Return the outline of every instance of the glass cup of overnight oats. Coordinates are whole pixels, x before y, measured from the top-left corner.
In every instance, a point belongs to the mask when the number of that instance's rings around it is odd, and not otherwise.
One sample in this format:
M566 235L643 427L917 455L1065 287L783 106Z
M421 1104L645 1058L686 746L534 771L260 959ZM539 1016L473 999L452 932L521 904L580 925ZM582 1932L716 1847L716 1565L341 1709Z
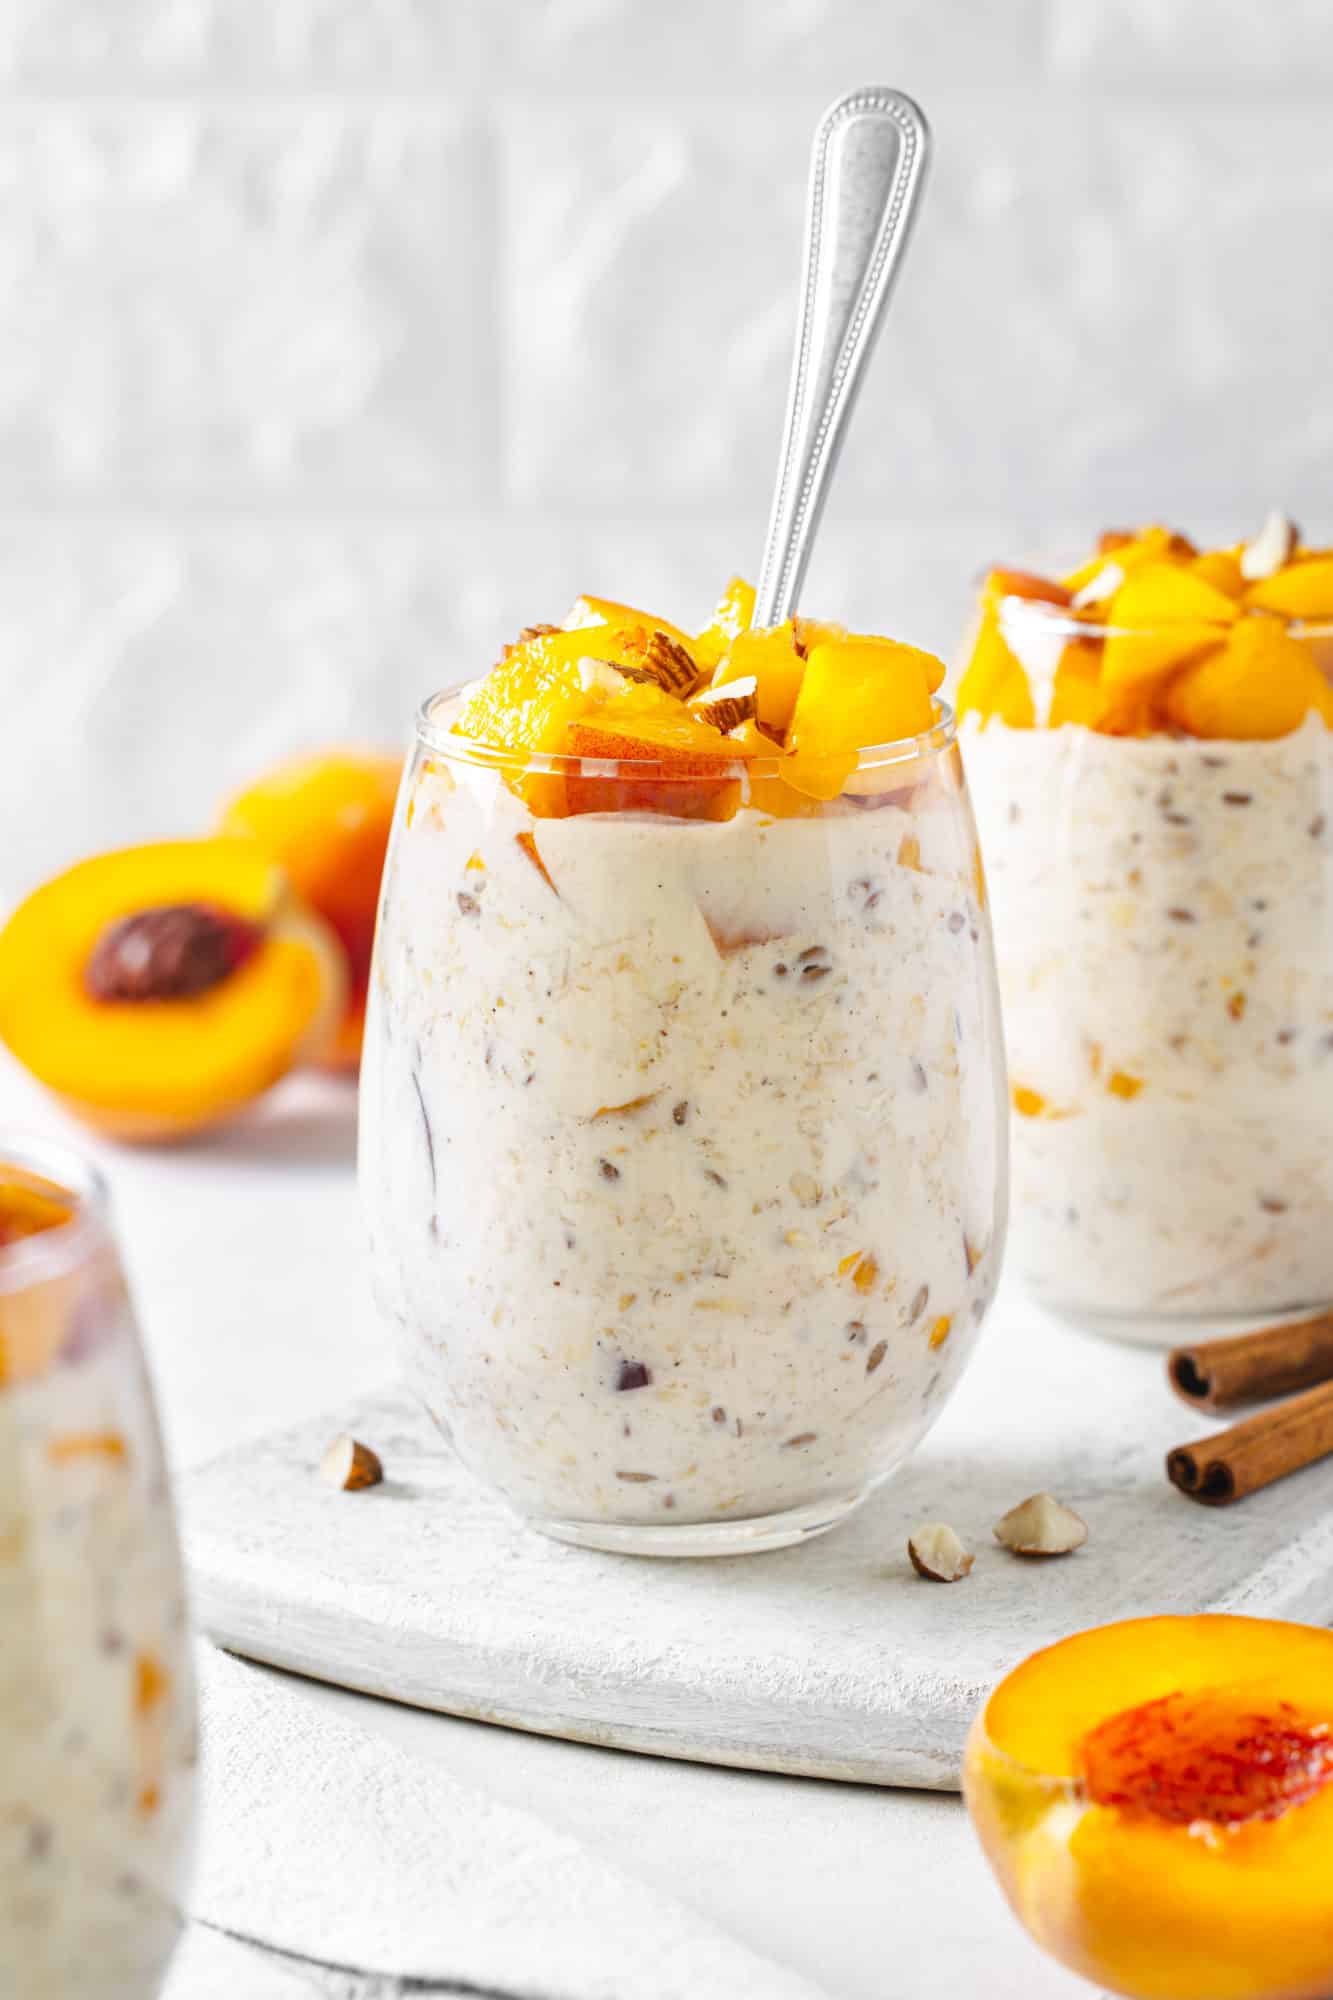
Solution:
M925 654L799 619L767 633L746 630L751 594L735 583L706 633L691 637L626 607L581 599L563 628L532 628L487 679L425 703L385 876L363 1076L361 1171L377 1293L417 1391L464 1464L539 1530L589 1547L705 1556L776 1547L834 1526L902 1461L940 1412L970 1353L999 1274L1007 1174L1003 1062L984 883L951 715L931 693L943 670Z
M0 1595L5 1637L0 1673L0 1990L31 2000L147 2000L157 1992L177 1935L194 1818L195 1710L181 1565L152 1400L99 1178L63 1149L0 1138Z
M971 658L959 688L961 729L993 896L1013 1109L1012 1267L1038 1301L1121 1338L1173 1341L1186 1321L1241 1322L1327 1304L1333 1295L1333 551L1308 551L1279 519L1251 544L1204 552L1159 528L1108 538L1087 565L1061 582L1001 570L987 579Z

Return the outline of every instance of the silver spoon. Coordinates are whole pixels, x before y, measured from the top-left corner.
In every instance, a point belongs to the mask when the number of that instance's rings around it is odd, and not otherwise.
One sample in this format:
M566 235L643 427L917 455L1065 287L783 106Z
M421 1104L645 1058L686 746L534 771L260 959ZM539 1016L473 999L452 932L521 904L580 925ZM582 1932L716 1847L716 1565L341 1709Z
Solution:
M800 310L784 434L753 619L755 629L783 623L793 611L865 362L881 323L919 201L929 149L929 128L917 104L895 89L867 86L847 94L828 108L817 127L812 152Z

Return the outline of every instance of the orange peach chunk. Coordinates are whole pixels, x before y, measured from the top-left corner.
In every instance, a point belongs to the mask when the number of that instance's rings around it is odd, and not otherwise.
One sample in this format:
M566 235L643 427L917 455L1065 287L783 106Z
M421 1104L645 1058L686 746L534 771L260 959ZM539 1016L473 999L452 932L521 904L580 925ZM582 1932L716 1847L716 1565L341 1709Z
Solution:
M813 797L830 799L840 792L857 763L859 750L902 741L931 729L935 715L929 682L939 663L920 649L888 641L850 639L817 644L809 654L789 732L791 759L785 773L790 784Z
M778 627L740 633L734 640L712 676L716 686L747 675L755 678L758 719L765 729L779 737L785 734L790 724L807 663L798 647L793 620Z
M1103 679L1109 688L1133 688L1158 679L1219 643L1237 616L1236 601L1203 577L1178 563L1154 562L1136 569L1114 594L1108 610Z
M626 683L623 693L612 694L568 725L567 748L572 756L657 767L638 776L621 771L613 775L575 774L565 780L568 812L645 811L681 817L726 818L739 804L740 784L735 768L743 759L744 747L695 717L686 707L654 687Z
M1313 551L1297 555L1294 560L1275 573L1250 585L1246 600L1251 607L1275 612L1291 618L1312 621L1333 620L1333 551Z
M694 643L682 629L669 621L616 601L584 594L577 598L563 622L563 630L570 632L605 626L616 630L660 630L690 651L694 651ZM586 649L596 653L599 649L594 646Z
M1240 620L1225 645L1186 671L1166 692L1163 709L1170 724L1196 737L1242 740L1272 739L1292 733L1312 710L1333 727L1333 692L1305 644L1289 635L1277 619L1255 615Z
M752 623L756 594L753 586L737 575L730 580L714 611L710 624L699 633L693 643L692 649L701 666L711 671L716 667L741 633L748 631Z
M1026 672L1002 634L1000 609L1006 598L1014 597L1065 608L1071 599L1067 586L1020 571L993 568L982 585L980 609L970 656L959 683L956 703L959 715L974 713L987 720L996 719L1013 728L1031 728L1035 722L1035 709Z

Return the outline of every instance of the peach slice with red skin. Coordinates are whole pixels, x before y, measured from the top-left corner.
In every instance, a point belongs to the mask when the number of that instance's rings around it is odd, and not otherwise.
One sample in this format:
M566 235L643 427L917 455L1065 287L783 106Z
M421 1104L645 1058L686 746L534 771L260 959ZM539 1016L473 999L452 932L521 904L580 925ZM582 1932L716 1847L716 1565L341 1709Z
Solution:
M1279 1621L1209 1615L1131 1620L1079 1634L1030 1657L996 1688L974 1726L965 1756L964 1791L976 1830L1010 1904L1038 1943L1093 1983L1142 2000L1319 2000L1333 1985L1333 1632Z
M252 841L217 838L118 850L79 864L35 891L12 916L0 937L0 1035L18 1059L77 1115L102 1132L127 1141L177 1138L217 1123L265 1091L298 1062L319 1056L331 1043L347 999L345 959L334 933L297 901L283 872Z
M281 866L299 897L334 929L346 953L350 986L348 1007L327 1060L331 1067L354 1070L359 1064L381 878L402 772L400 758L367 751L334 749L292 759L266 773L224 807L218 826L221 834L253 838Z
M565 778L566 808L569 813L639 811L688 818L729 819L739 805L740 783L735 769L745 756L744 746L725 737L675 699L650 686L627 684L623 694L614 695L567 726L567 750L575 757L644 766L642 775L621 769L612 774L570 774Z

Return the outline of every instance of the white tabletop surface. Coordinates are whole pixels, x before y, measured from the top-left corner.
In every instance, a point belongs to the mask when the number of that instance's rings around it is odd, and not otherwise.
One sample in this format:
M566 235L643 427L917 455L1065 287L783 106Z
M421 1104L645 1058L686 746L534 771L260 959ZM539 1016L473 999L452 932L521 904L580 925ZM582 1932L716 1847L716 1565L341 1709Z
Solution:
M1091 1990L1037 1953L1008 1913L981 1858L958 1800L703 1767L549 1741L301 1683L302 1694L505 1802L520 1805L686 1903L757 1951L802 1973L838 2000L947 2000L983 1992L988 2000L1065 2000ZM0 1126L75 1142L96 1156L107 1173L173 1458L178 1469L381 1382L393 1369L367 1293L354 1179L354 1095L349 1087L305 1080L283 1086L259 1113L213 1138L175 1149L131 1150L97 1145L0 1053Z

